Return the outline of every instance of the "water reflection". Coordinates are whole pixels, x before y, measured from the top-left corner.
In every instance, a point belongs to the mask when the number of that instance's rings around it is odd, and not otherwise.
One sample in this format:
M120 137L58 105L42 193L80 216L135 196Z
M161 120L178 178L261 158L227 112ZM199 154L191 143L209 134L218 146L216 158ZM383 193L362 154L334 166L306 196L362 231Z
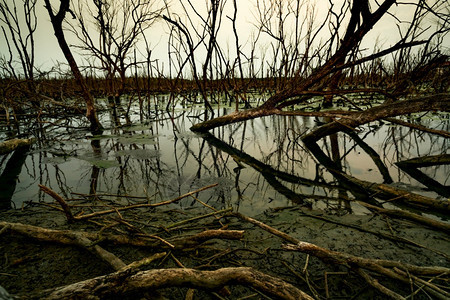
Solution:
M23 146L15 150L9 158L7 157L10 155L5 155L4 159L8 159L7 160L6 164L0 176L0 210L5 209L9 209L11 206L11 199L15 191L17 184L17 180L22 170L23 165L25 162L30 146Z
M334 175L332 170L336 169L366 181L401 185L436 198L436 193L424 189L423 185L397 167L396 162L414 157L441 154L449 151L449 139L407 128L378 123L365 126L357 133L338 133L318 142L315 149L307 149L300 139L301 135L325 120L306 117L286 117L272 116L219 128L206 135L198 135L189 131L190 127L204 116L202 109L172 106L169 111L157 109L156 104L165 109L161 102L151 100L145 105L135 104L126 100L122 103L115 103L113 109L105 99L105 112L100 117L102 124L110 125L102 134L94 136L86 130L82 119L47 120L32 131L38 142L28 156L21 161L22 168L14 168L19 173L12 199L14 206L19 207L28 201L46 201L51 199L39 191L38 184L44 184L68 199L78 197L75 193L89 195L92 201L99 200L94 196L100 193L116 194L111 200L123 203L137 201L132 196L153 202L169 199L212 183L219 183L218 187L199 194L200 200L219 209L232 205L244 213L254 215L269 208L296 204L335 211L337 213L360 213L366 211L352 202L360 187L352 187ZM422 169L423 173L444 185L448 185L449 164ZM449 130L449 121L442 116L422 120L426 126ZM194 200L186 199L178 204L183 207L196 205ZM224 114L235 108L220 106L217 110L218 114ZM12 167L5 165L2 171L12 175ZM360 190L361 196L366 194L364 190Z

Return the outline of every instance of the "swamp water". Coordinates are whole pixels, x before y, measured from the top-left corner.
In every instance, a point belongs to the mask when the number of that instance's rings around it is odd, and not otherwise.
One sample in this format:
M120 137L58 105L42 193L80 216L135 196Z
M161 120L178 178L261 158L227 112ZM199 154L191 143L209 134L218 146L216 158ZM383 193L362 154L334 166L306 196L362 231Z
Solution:
M2 190L1 209L19 208L34 202L54 201L38 189L39 184L47 186L67 199L79 199L95 193L111 204L122 205L167 200L208 185L218 183L217 187L197 194L198 199L217 209L231 207L251 217L270 208L301 204L339 214L351 213L364 214L366 209L351 201L354 196L340 185L306 148L299 136L324 123L323 118L271 116L214 129L210 134L197 134L188 129L204 117L204 110L199 107L184 108L178 104L169 110L152 108L148 113L141 113L137 101L130 106L128 116L124 117L128 102L124 99L121 110L117 109L114 115L105 102L99 115L105 130L96 136L87 131L84 117L41 118L41 122L26 120L20 125L22 133L37 139L27 154L13 160L13 154L2 157L0 168L5 182L13 182L8 191ZM321 140L319 145L329 157L340 159L343 171L361 180L379 183L392 180L394 186L432 197L444 197L411 177L396 166L396 162L413 158L449 153L450 142L443 137L388 123L375 122L358 128L356 137L341 133ZM408 121L419 123L429 128L450 131L449 115L428 113L412 116ZM449 186L450 166L446 164L419 169L424 175L432 178L445 188ZM173 206L186 208L200 205L194 198L185 198ZM216 116L233 112L233 107L216 107ZM377 153L385 168L382 172L373 157ZM1 139L7 138L6 126L2 124ZM159 101L167 98L159 95ZM160 103L160 108L165 108L165 104Z

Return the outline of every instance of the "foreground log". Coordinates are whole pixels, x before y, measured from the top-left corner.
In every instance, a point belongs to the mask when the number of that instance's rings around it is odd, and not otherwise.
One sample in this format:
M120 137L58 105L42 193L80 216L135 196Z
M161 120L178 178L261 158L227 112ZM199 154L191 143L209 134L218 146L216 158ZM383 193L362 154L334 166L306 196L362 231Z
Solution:
M145 235L137 235L132 237L124 235L115 235L103 233L96 233L67 230L55 230L19 223L13 223L0 221L0 234L8 230L16 233L39 241L50 242L54 242L67 245L73 245L85 247L98 242L107 242L115 244L128 245L152 248L168 248L181 250L196 247L209 240L214 239L218 239L239 240L243 238L244 231L238 230L208 230L186 237L178 237L167 242L165 242L155 236ZM79 242L84 240L84 244Z
M127 265L124 262L112 253L108 251L96 244L83 232L52 230L34 226L26 225L19 223L11 223L0 221L0 234L7 230L16 232L27 237L37 240L72 245L83 248L97 256L111 266L115 270L119 270Z
M280 279L255 270L251 268L241 267L237 268L224 268L213 271L202 271L184 268L180 269L157 269L132 273L127 271L118 272L53 289L47 290L35 295L30 295L31 300L40 298L51 299L100 299L117 298L121 296L137 295L145 292L149 292L163 288L170 287L187 287L210 290L216 290L221 288L226 285L241 285L250 286L263 293L278 299L294 299L298 300L305 299L312 300L312 297L290 284Z
M284 250L299 251L316 257L327 263L340 264L356 270L367 282L388 296L395 299L404 299L402 296L386 288L377 282L376 284L360 270L365 269L379 274L383 276L409 284L414 283L439 299L449 299L450 293L441 289L436 285L432 284L428 285L424 285L422 281L417 279L416 275L438 276L447 278L450 273L450 269L443 267L424 267L407 264L395 261L378 259L369 259L355 256L340 252L329 250L307 242L298 242L300 243L283 245ZM402 271L395 271L398 269Z
M239 213L232 214L242 220L253 224L272 234L281 238L291 244L283 245L284 250L299 251L309 255L313 255L326 263L333 264L343 265L354 271L361 276L371 285L390 298L399 299L405 298L392 291L376 281L363 270L367 270L382 276L382 278L390 278L408 284L415 284L430 293L438 299L449 299L450 293L439 288L439 286L434 284L424 284L418 276L433 276L448 279L450 272L450 268L435 266L418 266L390 260L364 258L323 248L313 244L301 241L300 240L259 221L243 215ZM395 270L400 270L408 275L407 276Z

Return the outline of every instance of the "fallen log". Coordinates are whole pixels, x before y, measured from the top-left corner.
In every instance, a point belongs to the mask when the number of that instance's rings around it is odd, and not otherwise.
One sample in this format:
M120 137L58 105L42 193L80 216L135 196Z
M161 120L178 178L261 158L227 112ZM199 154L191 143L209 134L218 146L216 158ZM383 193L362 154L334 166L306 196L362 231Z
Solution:
M17 149L18 148L25 146L28 146L32 144L34 140L32 139L10 139L12 140L8 140L1 142L0 143L0 155L6 154L11 152Z
M404 299L403 297L378 283L375 285L368 277L364 276L360 269L365 269L404 283L409 284L413 283L420 284L422 288L431 293L440 299L446 299L450 298L450 293L441 289L437 286L433 284L425 285L414 275L448 276L450 273L450 269L443 267L422 267L403 263L395 261L376 259L371 259L359 257L336 251L329 250L310 243L300 241L300 243L283 245L283 249L293 251L299 251L316 257L325 262L344 265L352 269L356 269L359 274L370 284L393 299ZM396 272L396 268L405 273Z
M77 246L83 248L97 256L110 265L115 271L125 267L127 265L116 256L95 243L83 232L70 231L68 230L64 231L52 230L35 226L27 225L19 223L11 223L0 221L1 233L3 233L8 230L16 232L36 240L66 244Z
M357 274L363 277L368 283L376 288L387 296L396 299L403 299L403 297L371 279L362 269L368 270L376 273L380 275L384 278L388 277L395 280L408 284L415 283L420 284L420 281L414 279L410 275L419 276L438 276L447 278L450 273L450 268L435 266L418 266L390 260L364 258L340 252L329 250L307 242L302 241L264 223L249 217L243 215L239 213L232 214L242 220L253 224L272 234L281 238L291 244L283 245L284 250L298 251L314 256L327 263L332 264L336 264L345 266L351 270L355 270ZM421 288L432 293L444 298L450 296L448 292L443 293L437 292L437 285L427 286L421 284ZM404 276L395 271L396 268L406 272L409 276Z
M42 298L49 299L102 299L117 298L121 296L137 295L141 293L148 292L168 287L186 287L210 290L216 290L228 285L244 285L249 286L267 295L278 299L307 300L314 299L304 292L292 285L280 279L247 267L239 267L237 268L224 268L212 271L201 271L187 268L167 269L158 269L136 272L123 271L97 277L65 286L47 290L33 295L28 295L32 299L38 299Z
M342 130L346 130L378 120L401 115L425 111L439 111L450 112L450 94L435 94L437 95L419 97L414 99L383 104L360 112L355 113L348 117L328 123L315 129L301 138L304 143L311 143L331 134L336 133Z
M133 236L86 232L67 230L56 230L19 223L13 223L0 221L0 235L8 230L39 241L50 242L55 242L67 245L81 245L79 241L82 240L84 241L83 247L100 242L107 242L115 244L128 245L152 248L165 248L182 250L188 248L192 248L212 239L218 239L239 240L243 238L244 230L208 230L186 237L180 237L170 240L170 243L165 243L153 236L147 235L139 235Z
M429 218L410 212L403 210L387 209L376 206L366 203L362 201L358 201L359 204L371 210L384 215L397 218L406 219L413 222L428 226L428 227L448 233L450 233L450 224L440 221Z

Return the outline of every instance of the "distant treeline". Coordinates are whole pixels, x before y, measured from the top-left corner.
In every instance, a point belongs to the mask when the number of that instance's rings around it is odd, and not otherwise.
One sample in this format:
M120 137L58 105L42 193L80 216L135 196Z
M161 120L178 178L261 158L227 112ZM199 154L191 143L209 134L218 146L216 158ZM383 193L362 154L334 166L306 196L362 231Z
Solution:
M192 79L181 79L137 77L127 77L123 85L119 78L109 79L85 76L86 84L93 96L97 98L127 94L147 93L151 94L172 93L178 94L199 92L199 83ZM81 94L81 89L73 77L51 78L38 79L31 81L4 78L0 78L1 100L38 100L42 96L49 97L55 100L60 101L65 98L73 97ZM229 78L214 80L208 80L203 82L205 90L211 92L229 92L244 93L248 91L273 92L280 90L290 82L290 78L282 77L271 77L269 78ZM340 79L340 85L344 87L389 88L394 82L398 82L399 78L406 77L411 74L400 74L384 75L379 73L372 72L368 74L349 74ZM450 85L445 78L449 78L450 69L447 65L428 73L420 80L427 88L440 92L446 91Z

